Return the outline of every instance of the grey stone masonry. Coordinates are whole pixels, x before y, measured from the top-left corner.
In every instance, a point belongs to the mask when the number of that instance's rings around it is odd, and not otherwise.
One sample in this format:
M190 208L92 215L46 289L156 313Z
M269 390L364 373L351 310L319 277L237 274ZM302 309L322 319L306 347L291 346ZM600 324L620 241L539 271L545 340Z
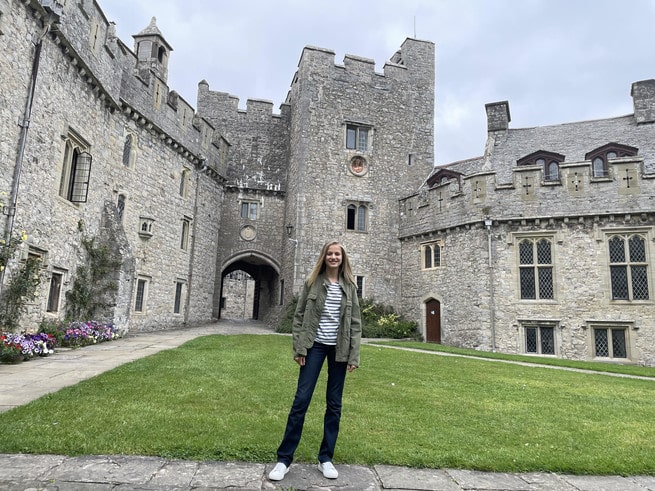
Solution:
M655 80L644 80L646 81L633 82L631 90L631 94L633 98L633 102L635 119L638 124L649 123L655 122Z
M136 57L115 35L115 26L107 21L99 7L93 2L67 2L59 16L49 14L37 1L1 3L4 30L0 40L0 66L3 82L3 102L0 126L3 150L1 188L4 206L3 234L25 232L28 238L16 260L29 254L41 256L44 267L38 298L21 321L22 329L35 328L42 318L63 318L67 310L66 295L74 283L77 268L89 261L82 243L94 238L119 252L120 267L113 314L101 313L102 320L117 322L124 329L158 329L211 319L215 276L213 259L216 251L222 189L220 137L208 122L197 117L191 107L180 98L171 97L165 82L167 66L156 57L149 61L159 66L148 81L139 76ZM170 48L156 28L137 39ZM30 125L15 126L25 118L24 109L31 96ZM86 155L88 185L82 181L80 155ZM12 261L4 273L5 286L19 266ZM11 177L19 168L21 176L19 187ZM124 237L126 242L118 244L112 237ZM107 215L107 202L115 209ZM59 288L53 301L52 288Z
M612 361L655 366L653 310L653 288L652 245L655 238L655 168L654 125L634 123L638 115L537 128L509 129L509 107L506 102L488 105L489 133L484 157L434 170L419 193L401 199L399 234L402 244L404 314L418 319L425 335L430 337L428 302L439 301L438 333L443 343L478 349L512 353L547 354L570 359ZM548 158L562 158L554 175L545 174L546 157L541 165L518 165L528 157L540 152ZM609 149L604 160L585 158L589 155L600 155L598 149ZM440 255L433 264L432 251L436 246ZM636 155L618 155L624 148Z

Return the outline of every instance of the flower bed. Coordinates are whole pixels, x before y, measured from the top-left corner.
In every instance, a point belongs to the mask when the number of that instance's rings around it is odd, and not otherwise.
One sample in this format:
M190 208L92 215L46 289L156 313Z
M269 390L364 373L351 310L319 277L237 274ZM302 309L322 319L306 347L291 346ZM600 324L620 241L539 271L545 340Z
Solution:
M35 356L47 356L54 353L54 348L59 346L75 348L112 340L120 338L122 334L110 323L102 323L95 321L89 321L85 322L77 321L66 323L59 321L44 321L41 325L38 333L6 333L0 332L0 362L9 363L17 363L31 358Z
M0 361L10 363L14 363L29 359L35 356L47 356L54 353L54 349L57 345L57 341L55 337L50 334L44 333L38 333L34 334L26 333L0 333L0 339L2 343L0 346Z
M65 329L62 341L62 346L76 347L99 343L116 339L121 337L119 331L111 324L104 324L94 321L82 322L74 321Z

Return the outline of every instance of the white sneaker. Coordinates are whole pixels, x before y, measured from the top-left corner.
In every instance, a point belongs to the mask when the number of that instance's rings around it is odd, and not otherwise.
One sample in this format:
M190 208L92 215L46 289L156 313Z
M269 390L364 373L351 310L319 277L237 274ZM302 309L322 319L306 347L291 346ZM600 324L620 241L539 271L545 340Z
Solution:
M273 481L279 481L283 479L290 469L284 464L279 461L268 475L269 479Z
M328 461L329 462L319 463L317 468L322 472L324 477L330 479L334 479L338 478L338 472L332 463Z

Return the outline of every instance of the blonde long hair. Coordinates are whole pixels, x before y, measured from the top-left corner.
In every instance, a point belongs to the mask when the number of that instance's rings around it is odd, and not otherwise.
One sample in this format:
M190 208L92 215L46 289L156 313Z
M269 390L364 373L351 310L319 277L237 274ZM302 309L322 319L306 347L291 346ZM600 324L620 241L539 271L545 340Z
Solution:
M333 245L339 245L342 253L342 262L339 268L339 275L343 277L345 281L356 285L356 281L351 268L347 253L343 245L338 240L332 240L324 244L314 267L307 279L308 286L311 286L315 282L319 275L326 270L325 260L329 247Z

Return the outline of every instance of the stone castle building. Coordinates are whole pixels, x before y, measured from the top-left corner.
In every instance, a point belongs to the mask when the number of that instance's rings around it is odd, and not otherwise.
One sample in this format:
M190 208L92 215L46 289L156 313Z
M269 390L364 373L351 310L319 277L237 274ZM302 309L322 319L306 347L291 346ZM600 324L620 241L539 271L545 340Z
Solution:
M242 315L275 324L313 266L322 243L334 237L342 241L350 253L361 296L389 305L419 323L426 340L485 350L655 365L652 255L655 239L655 81L636 82L632 88L634 115L538 128L511 129L508 102L487 104L488 137L483 156L434 168L434 43L408 38L377 73L373 60L350 55L336 65L334 52L317 47L304 47L286 99L277 113L269 101L249 99L243 111L236 96L210 89L208 81L199 82L196 109L166 83L173 50L154 20L127 45L117 37L115 28L94 0L0 0L0 133L0 185L4 238L23 230L29 237L15 261L1 275L6 286L20 261L37 256L44 266L39 301L32 304L23 322L34 326L43 318L63 318L78 269L89 264L88 242L108 248L116 262L103 315L124 329L139 331L193 325L242 312L233 302L238 295L247 300Z

